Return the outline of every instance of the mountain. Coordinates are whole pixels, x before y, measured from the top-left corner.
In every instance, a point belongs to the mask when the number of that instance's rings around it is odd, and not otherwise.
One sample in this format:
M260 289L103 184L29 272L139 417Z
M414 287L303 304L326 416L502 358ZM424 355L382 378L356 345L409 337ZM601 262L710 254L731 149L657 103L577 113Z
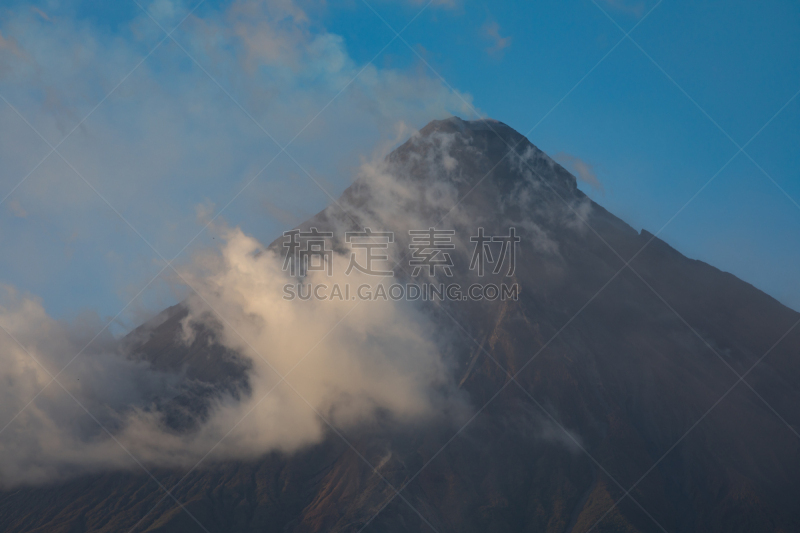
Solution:
M379 173L399 192L387 200L384 182L363 175L332 205L299 228L359 227L380 222L399 237L391 257L403 259L408 229L452 228L465 245L452 252L459 268L451 280L466 286L477 280L466 268L472 249L467 238L482 226L488 235L505 235L513 225L521 237L512 276L506 270L485 280L520 284L518 300L421 302L452 363L453 377L472 408L464 420L398 424L386 417L339 433L330 430L321 442L290 453L271 452L256 460L213 462L193 471L170 492L191 514L184 512L159 486L173 488L186 472L161 468L152 470L156 480L138 470L87 475L50 486L18 488L0 495L0 529L10 532L216 531L225 532L408 531L675 532L800 531L800 343L799 314L731 274L686 257L650 233L637 231L583 195L572 175L508 126L496 121L467 122L456 118L432 122L387 157ZM207 399L222 390L248 395L248 360L214 347L212 328L188 346L179 340L187 306L180 304L130 335L131 353L160 369L185 372L201 387L169 405L175 430L183 430L202 419ZM406 282L414 278L402 264L397 278ZM270 247L282 251L281 238Z

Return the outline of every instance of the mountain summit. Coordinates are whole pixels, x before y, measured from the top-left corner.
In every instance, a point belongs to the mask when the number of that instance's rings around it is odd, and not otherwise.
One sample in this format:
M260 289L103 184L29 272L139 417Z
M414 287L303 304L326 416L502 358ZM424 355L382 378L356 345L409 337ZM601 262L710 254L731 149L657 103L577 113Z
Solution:
M467 405L465 414L401 422L382 412L342 431L326 431L320 441L289 452L267 451L257 459L210 462L191 473L162 467L153 471L159 481L196 518L207 532L449 531L636 532L663 531L700 532L800 531L800 440L793 428L800 427L800 331L788 332L800 315L736 277L684 256L651 233L636 231L578 190L575 177L504 123L451 119L431 122L383 160L366 168L338 200L297 229L335 230L334 247L343 247L344 230L393 231L396 239L389 253L401 282L418 279L408 261L413 231L434 228L453 232L451 283L518 283L519 299L415 301L438 340L453 384ZM198 524L146 475L135 470L82 476L53 486L19 488L0 498L0 527L9 532L203 531ZM235 389L243 398L249 394L247 363L212 346L213 327L187 346L180 327L188 309L183 303L130 337L137 356L163 369L185 369L212 391ZM519 238L514 269L479 276L470 267L479 228L487 235L506 236L512 226ZM183 405L214 409L194 396ZM267 248L282 254L286 237Z

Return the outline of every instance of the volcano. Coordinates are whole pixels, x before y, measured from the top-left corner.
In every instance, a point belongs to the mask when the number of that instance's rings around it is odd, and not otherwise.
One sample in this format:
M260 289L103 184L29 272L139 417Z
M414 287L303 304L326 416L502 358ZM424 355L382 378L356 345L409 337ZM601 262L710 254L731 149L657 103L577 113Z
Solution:
M344 227L355 230L379 223L399 237L391 256L398 264L398 280L410 281L408 230L439 228L453 231L459 243L450 253L454 269L447 282L467 287L477 280L469 268L477 227L489 235L507 235L512 226L520 237L512 270L488 271L482 282L517 284L518 298L418 301L446 344L454 383L468 400L469 412L459 421L399 425L382 418L344 431L329 430L320 442L290 453L268 452L256 460L211 462L190 472L156 467L152 478L138 470L83 475L48 486L15 488L0 495L0 529L9 532L399 532L403 531L504 532L705 532L800 531L800 327L800 314L733 275L683 255L649 231L637 231L580 192L575 177L514 130L498 121L434 120L386 158L382 174L404 193L387 201L377 183L358 177L336 202L297 229ZM174 431L189 431L210 407L204 398L227 390L245 396L249 393L247 360L213 346L213 327L189 344L181 341L181 324L189 310L181 303L128 336L132 355L164 371L184 371L201 385L166 408ZM411 214L415 227L399 227L390 212ZM280 238L269 247L282 254L287 239Z

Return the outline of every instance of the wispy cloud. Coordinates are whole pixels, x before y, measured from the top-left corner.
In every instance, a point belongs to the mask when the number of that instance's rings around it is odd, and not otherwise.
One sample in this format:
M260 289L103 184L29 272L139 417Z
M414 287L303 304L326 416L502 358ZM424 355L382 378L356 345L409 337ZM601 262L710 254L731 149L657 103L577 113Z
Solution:
M501 34L500 24L493 20L489 20L482 26L482 32L484 37L491 41L491 45L487 48L487 52L491 55L501 55L505 49L511 45L512 36L504 37Z
M604 192L604 188L597 175L592 165L578 157L564 152L560 152L554 156L554 159L560 163L569 170L582 182L588 185L597 191Z
M91 111L91 115L58 150L165 258L172 259L197 233L194 205L210 200L219 210L235 197L226 212L249 233L275 236L287 223L284 211L264 208L280 196L282 205L303 205L310 213L320 210L349 185L361 154L394 135L395 124L401 121L417 125L464 110L464 102L431 73L415 68L390 68L353 59L342 36L326 30L321 21L292 1L237 0L201 10L185 20L173 36L201 66L194 63L181 48L168 39L142 63L138 64L165 35L141 10L115 34L89 20L72 17L77 0L48 8L50 22L24 5L6 9L0 23L0 92L52 145L60 141ZM3 253L0 266L16 275L3 281L30 287L45 279L64 288L71 284L67 273L84 272L100 285L95 293L81 293L80 304L97 306L112 316L128 301L115 294L135 295L157 270L145 263L158 256L120 219L109 225L109 207L55 153L42 162L13 194L27 214L26 224L4 237L4 250L26 249L27 259L41 265L34 270L17 263L16 254ZM9 193L50 150L5 103L0 102L0 195ZM193 2L160 1L142 4L170 31L185 15ZM74 245L82 249L63 270L47 258L54 246L76 232L82 237ZM110 249L123 259L109 266L102 259ZM288 155L277 153L292 140ZM0 209L0 216L15 214L11 209ZM321 191L305 171L326 188ZM115 92L94 109L113 88Z

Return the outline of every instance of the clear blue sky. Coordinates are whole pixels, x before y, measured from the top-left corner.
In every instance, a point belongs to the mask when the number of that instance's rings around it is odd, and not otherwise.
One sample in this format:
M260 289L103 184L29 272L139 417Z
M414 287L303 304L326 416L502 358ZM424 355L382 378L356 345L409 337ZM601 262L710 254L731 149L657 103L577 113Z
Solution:
M0 11L0 93L16 110L0 100L0 199L12 192L0 207L0 283L40 297L50 313L63 319L90 309L110 319L165 265L160 258L186 260L212 240L205 233L181 251L202 227L202 218L225 207L222 218L267 241L331 201L307 176L306 171L337 197L362 163L411 130L450 113L475 119L473 111L503 121L587 180L581 186L591 197L635 227L655 232L682 252L737 275L797 310L800 304L800 97L792 99L800 89L800 4L794 1L722 2L627 0L509 2L381 0L203 2L164 42L165 33L178 25L195 3L170 0L141 2L150 15L129 0L5 2ZM159 307L177 299L168 277L150 284L120 316L117 331L125 331ZM256 173L280 151L269 135L283 146L302 130L287 150L250 184ZM32 128L54 145L69 163L54 154L39 164L50 149ZM410 22L400 38L392 37Z

